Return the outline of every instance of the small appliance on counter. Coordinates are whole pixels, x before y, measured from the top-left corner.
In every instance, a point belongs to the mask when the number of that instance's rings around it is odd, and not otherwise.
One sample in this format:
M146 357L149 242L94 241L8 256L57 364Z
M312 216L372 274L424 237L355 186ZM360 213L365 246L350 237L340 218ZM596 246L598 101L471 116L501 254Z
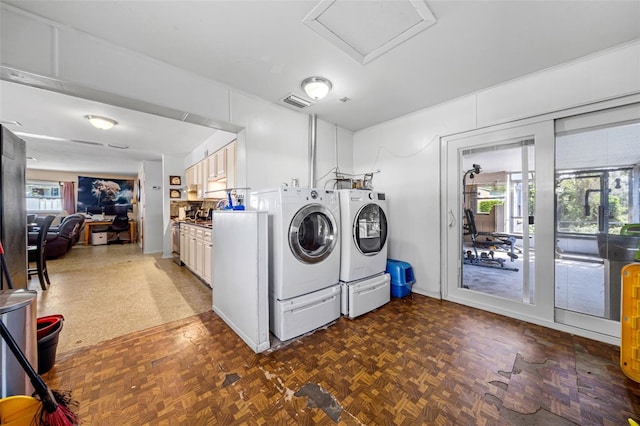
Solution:
M179 207L179 209L178 220L185 220L186 218L186 212L184 207Z

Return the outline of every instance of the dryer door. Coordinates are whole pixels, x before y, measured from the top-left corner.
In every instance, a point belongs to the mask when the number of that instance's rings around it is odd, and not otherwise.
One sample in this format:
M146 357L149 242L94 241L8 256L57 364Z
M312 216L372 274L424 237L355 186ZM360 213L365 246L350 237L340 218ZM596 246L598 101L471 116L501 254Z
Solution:
M354 244L363 255L374 255L381 251L386 242L387 236L387 221L385 213L379 205L371 203L364 206L359 210L354 220L353 227L353 232Z
M314 264L322 261L330 255L335 247L338 236L338 231L337 224L333 215L326 207L318 204L310 204L299 210L294 217L291 223L289 231L289 245L295 257L303 263Z

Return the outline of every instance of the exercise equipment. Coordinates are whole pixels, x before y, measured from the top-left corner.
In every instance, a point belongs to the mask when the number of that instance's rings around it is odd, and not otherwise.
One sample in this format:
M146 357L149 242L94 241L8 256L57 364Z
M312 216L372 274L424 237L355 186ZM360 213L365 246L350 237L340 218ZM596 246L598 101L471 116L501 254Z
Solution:
M515 252L516 248L515 246L516 238L511 235L503 233L479 233L477 230L473 210L466 208L464 210L465 222L463 225L464 235L470 235L473 250L465 250L462 263L477 266L493 268L517 272L519 268L505 266L505 259L501 258L495 256L495 250L504 250L512 262L519 257ZM483 241L477 240L480 235L485 236ZM478 252L478 248L484 249L489 251Z

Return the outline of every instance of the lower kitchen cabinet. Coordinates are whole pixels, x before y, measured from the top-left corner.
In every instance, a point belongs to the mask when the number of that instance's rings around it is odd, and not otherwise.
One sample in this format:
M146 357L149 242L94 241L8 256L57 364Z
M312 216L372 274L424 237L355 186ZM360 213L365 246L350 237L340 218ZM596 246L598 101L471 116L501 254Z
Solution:
M188 241L189 241L188 230L184 225L181 225L180 230L180 258L181 261L185 266L188 262L189 256L188 250L189 246Z
M189 269L211 287L212 267L211 255L212 247L212 230L201 226L193 225L181 224L181 259L185 265Z
M202 278L210 287L212 283L212 266L212 231L205 231L203 241L203 272Z

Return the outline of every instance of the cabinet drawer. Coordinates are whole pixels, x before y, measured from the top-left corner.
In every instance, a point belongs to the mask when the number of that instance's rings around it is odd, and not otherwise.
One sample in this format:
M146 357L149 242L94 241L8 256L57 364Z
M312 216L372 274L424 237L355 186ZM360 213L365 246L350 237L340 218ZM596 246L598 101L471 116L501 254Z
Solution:
M203 239L206 241L204 242L211 243L212 241L212 231L208 230L205 230L203 234Z
M195 232L195 237L199 239L201 239L203 238L204 230L202 229L196 229Z

